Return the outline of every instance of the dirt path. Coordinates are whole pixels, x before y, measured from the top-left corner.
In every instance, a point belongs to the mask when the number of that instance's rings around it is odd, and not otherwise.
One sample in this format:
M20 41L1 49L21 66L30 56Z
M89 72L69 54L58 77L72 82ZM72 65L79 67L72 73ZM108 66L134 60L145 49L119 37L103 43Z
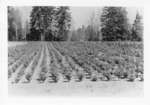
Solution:
M49 75L51 71L51 66L52 56L49 51L49 47L47 42L46 47L46 66L47 70L46 77L47 77L45 81L43 82L48 83L49 79L50 81Z
M143 82L135 82L117 81L111 81L107 82L103 81L96 82L84 81L82 82L74 82L60 83L42 84L11 84L8 86L9 90L9 95L14 96L52 96L66 96L64 97L76 96L93 97L93 96L102 97L129 97L142 97L144 96L143 87Z
M37 80L41 69L40 65L41 65L44 54L43 54L45 46L43 43L42 47L41 51L42 50L40 58L36 67L33 74L32 78L30 82L33 83L37 83Z

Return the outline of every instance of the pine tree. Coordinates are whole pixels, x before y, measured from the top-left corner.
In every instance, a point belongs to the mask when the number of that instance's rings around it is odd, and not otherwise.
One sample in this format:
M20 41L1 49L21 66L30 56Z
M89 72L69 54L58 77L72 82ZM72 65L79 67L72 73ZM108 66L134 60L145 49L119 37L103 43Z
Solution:
M129 34L128 26L129 24L128 25L127 13L125 9L126 8L118 7L104 7L102 14L100 20L101 18L101 28L102 40L107 41L117 41L122 40L120 41L127 40L128 40Z
M56 8L51 6L47 7L42 6L44 7L37 6L39 7L36 6L34 7L33 8L31 14L31 32L33 32L33 30L39 32L40 32L40 40L45 40L45 37L47 33L51 35L52 34L51 25L52 27L53 16L55 11L53 10Z
M65 6L60 6L62 7L58 7L57 9L55 21L57 22L56 28L57 26L57 32L56 37L57 35L57 40L67 40L68 36L68 33L70 29L71 23L71 13L69 11L69 7Z
M131 40L134 41L141 41L143 36L143 29L142 18L139 14L138 12L136 15L136 17L133 24L132 29Z
M69 8L67 7L58 7L58 8L50 6L51 7L41 7L37 6L39 7L33 7L31 15L31 34L33 39L34 37L37 41L39 39L38 37L36 33L40 33L40 40L66 40L67 38L67 34L70 28L70 24L71 18L69 11L68 13ZM34 36L32 35L36 35L37 36Z

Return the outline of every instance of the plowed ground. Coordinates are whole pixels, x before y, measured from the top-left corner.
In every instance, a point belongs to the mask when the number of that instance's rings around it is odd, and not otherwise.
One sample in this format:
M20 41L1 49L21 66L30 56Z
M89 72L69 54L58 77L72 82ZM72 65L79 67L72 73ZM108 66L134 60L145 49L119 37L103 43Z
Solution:
M98 94L105 90L106 96L107 92L111 94L118 89L123 90L131 90L135 90L136 94L142 92L136 92L142 90L143 84L143 69L143 48L142 43L137 42L133 43L126 42L122 43L110 42L67 42L29 42L26 44L22 44L17 46L9 47L8 50L8 79L10 90L12 89L11 93L14 93L15 90L19 92L18 88L22 88L24 90L30 90L30 92L34 88L39 87L40 91L49 90L52 95L57 91L58 94L63 92L68 93L77 93L90 94L90 93L99 95ZM122 86L118 88L121 82ZM45 91L45 93L50 93L47 91ZM114 86L114 91L112 90ZM55 91L54 93L51 91Z

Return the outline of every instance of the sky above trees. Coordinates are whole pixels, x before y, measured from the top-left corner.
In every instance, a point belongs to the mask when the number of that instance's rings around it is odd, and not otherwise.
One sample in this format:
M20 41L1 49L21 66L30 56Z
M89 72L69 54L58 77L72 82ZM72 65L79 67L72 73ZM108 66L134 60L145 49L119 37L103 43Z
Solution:
M72 26L74 27L71 27L76 29L82 26L83 25L87 26L89 24L90 18L94 12L95 14L96 10L97 12L98 10L101 15L102 7L70 7L70 10L72 18ZM132 7L128 7L127 9L129 22L131 22L132 23L135 18L137 10L142 16L143 12L142 8ZM26 7L15 7L20 10L22 18L22 22L24 26L25 21L28 19L29 19L30 14L32 9L32 7L28 7L30 6Z

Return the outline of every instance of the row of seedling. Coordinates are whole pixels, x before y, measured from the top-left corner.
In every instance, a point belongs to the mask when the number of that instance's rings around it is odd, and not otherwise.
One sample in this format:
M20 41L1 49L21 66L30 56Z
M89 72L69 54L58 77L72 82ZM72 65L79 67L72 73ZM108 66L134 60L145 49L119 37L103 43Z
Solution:
M42 46L44 47L43 54L42 63L41 61L40 67L40 71L38 75L37 81L41 83L43 83L46 79L47 78L46 75L48 71L47 63L47 59L48 57L46 52L47 48L46 50L46 45Z
M34 56L31 60L30 63L26 69L22 78L20 82L23 83L29 83L31 81L32 77L33 74L36 66L37 66L39 58L40 58L41 52L39 49L34 52Z
M48 71L46 75L47 76L47 80L45 80L49 83L53 83L58 82L59 78L58 70L59 72L58 68L59 69L56 63L56 61L54 53L52 50L52 47L49 45L47 45L48 55L48 60L49 60L47 65L48 67Z
M42 52L41 48L42 49L41 45L40 48L37 52L38 52L33 60L31 65L28 69L28 70L25 74L25 81L23 82L29 83L32 79L32 77L34 73L35 69L37 66Z

